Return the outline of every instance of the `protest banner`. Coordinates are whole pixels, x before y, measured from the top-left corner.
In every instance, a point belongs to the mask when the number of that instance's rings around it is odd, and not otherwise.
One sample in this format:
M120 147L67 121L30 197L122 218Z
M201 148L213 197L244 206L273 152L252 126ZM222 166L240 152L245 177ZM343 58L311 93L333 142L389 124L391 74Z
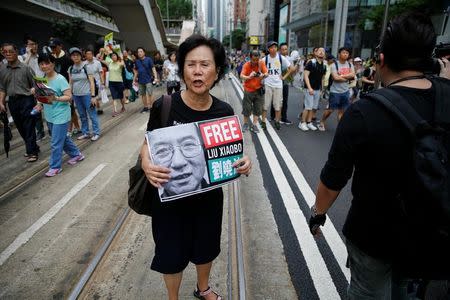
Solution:
M204 192L232 182L240 176L232 166L234 162L243 157L243 136L238 116L231 116L216 119L161 128L146 133L147 143L153 164L166 167L171 170L171 179L158 190L162 202L169 201Z
M114 44L113 36L113 32L110 32L104 36L104 46L105 50L109 49L109 51L113 52L113 42Z
M35 90L34 96L35 98L38 102L47 104L51 105L52 104L52 100L55 96L55 92L52 88L48 86L48 79L45 77L41 77L33 76L33 86Z

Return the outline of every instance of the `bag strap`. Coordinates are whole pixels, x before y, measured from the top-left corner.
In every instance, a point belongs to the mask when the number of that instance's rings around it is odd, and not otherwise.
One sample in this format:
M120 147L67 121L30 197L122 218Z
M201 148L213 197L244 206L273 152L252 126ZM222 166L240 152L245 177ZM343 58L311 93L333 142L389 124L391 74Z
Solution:
M164 95L163 98L162 106L161 111L161 128L166 127L167 127L167 124L171 108L172 97L169 95Z
M435 108L435 115L434 113L436 123L441 124L450 124L450 102L446 94L448 95L450 91L446 80L447 86L444 85L443 79L436 77L429 77L428 79L432 82L435 88L436 97Z
M385 108L390 112L398 119L402 122L402 123L408 130L414 139L416 136L418 126L431 128L428 122L421 117L413 107L409 104L407 100L403 98L400 94L393 89L389 88L385 88L374 91L366 96L374 100Z

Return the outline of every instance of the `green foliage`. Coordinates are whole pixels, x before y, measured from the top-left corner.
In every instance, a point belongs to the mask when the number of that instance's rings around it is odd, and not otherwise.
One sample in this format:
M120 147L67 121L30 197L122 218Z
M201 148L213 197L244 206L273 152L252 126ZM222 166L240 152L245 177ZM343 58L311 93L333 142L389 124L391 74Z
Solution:
M51 28L53 32L53 36L60 38L67 42L71 45L77 45L79 42L79 33L84 30L84 21L80 18L68 18L64 19L60 18L53 18L50 20L51 24Z
M240 29L236 29L232 31L232 48L240 50L242 46L246 39L246 34L244 30ZM226 48L228 48L230 43L230 36L228 35L223 38L222 42Z
M192 4L190 0L157 0L158 5L160 9L162 18L167 18L167 5L168 3L169 14L169 18L172 19L192 19Z
M392 19L392 18L405 12L412 11L419 11L432 13L437 12L442 8L442 1L440 0L435 1L421 0L402 0L390 5L389 10L389 15L388 19ZM375 30L380 30L382 26L384 15L385 5L378 5L365 12L362 19L360 20L359 25L362 28L364 28L364 24L366 19L373 22Z

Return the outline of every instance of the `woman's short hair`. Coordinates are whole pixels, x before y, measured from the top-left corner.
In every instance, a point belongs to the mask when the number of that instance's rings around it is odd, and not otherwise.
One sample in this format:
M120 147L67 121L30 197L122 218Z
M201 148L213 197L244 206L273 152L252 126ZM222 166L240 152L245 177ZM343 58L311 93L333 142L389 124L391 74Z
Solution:
M225 49L222 44L217 39L211 38L207 38L201 35L192 35L183 42L179 47L177 55L177 58L179 70L179 74L181 78L184 78L184 66L186 57L189 52L196 48L200 46L206 46L210 48L213 53L215 63L218 76L211 88L218 82L222 79L225 73L225 69L227 64L226 59Z
M48 63L52 63L54 64L56 60L54 56L50 54L46 53L40 53L38 57L38 64L40 64L42 62Z
M409 12L396 17L389 22L379 46L378 53L383 53L385 62L393 71L398 72L404 70L426 71L432 67L432 54L436 44L436 34L430 18L422 13L414 12Z
M109 56L112 60L112 56L115 55L117 56L117 60L120 61L121 59L121 57L117 54L119 53L113 52L109 54Z
M177 55L175 51L173 51L169 53L168 58L170 60L172 55L176 55L175 56Z

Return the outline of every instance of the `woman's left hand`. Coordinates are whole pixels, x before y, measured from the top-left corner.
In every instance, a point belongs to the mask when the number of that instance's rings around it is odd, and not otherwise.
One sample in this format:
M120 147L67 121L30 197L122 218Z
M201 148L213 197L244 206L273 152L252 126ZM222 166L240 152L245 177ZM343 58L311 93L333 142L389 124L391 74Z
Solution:
M250 158L246 155L240 159L234 162L233 165L233 166L239 174L247 175L247 177L250 173L252 165Z

